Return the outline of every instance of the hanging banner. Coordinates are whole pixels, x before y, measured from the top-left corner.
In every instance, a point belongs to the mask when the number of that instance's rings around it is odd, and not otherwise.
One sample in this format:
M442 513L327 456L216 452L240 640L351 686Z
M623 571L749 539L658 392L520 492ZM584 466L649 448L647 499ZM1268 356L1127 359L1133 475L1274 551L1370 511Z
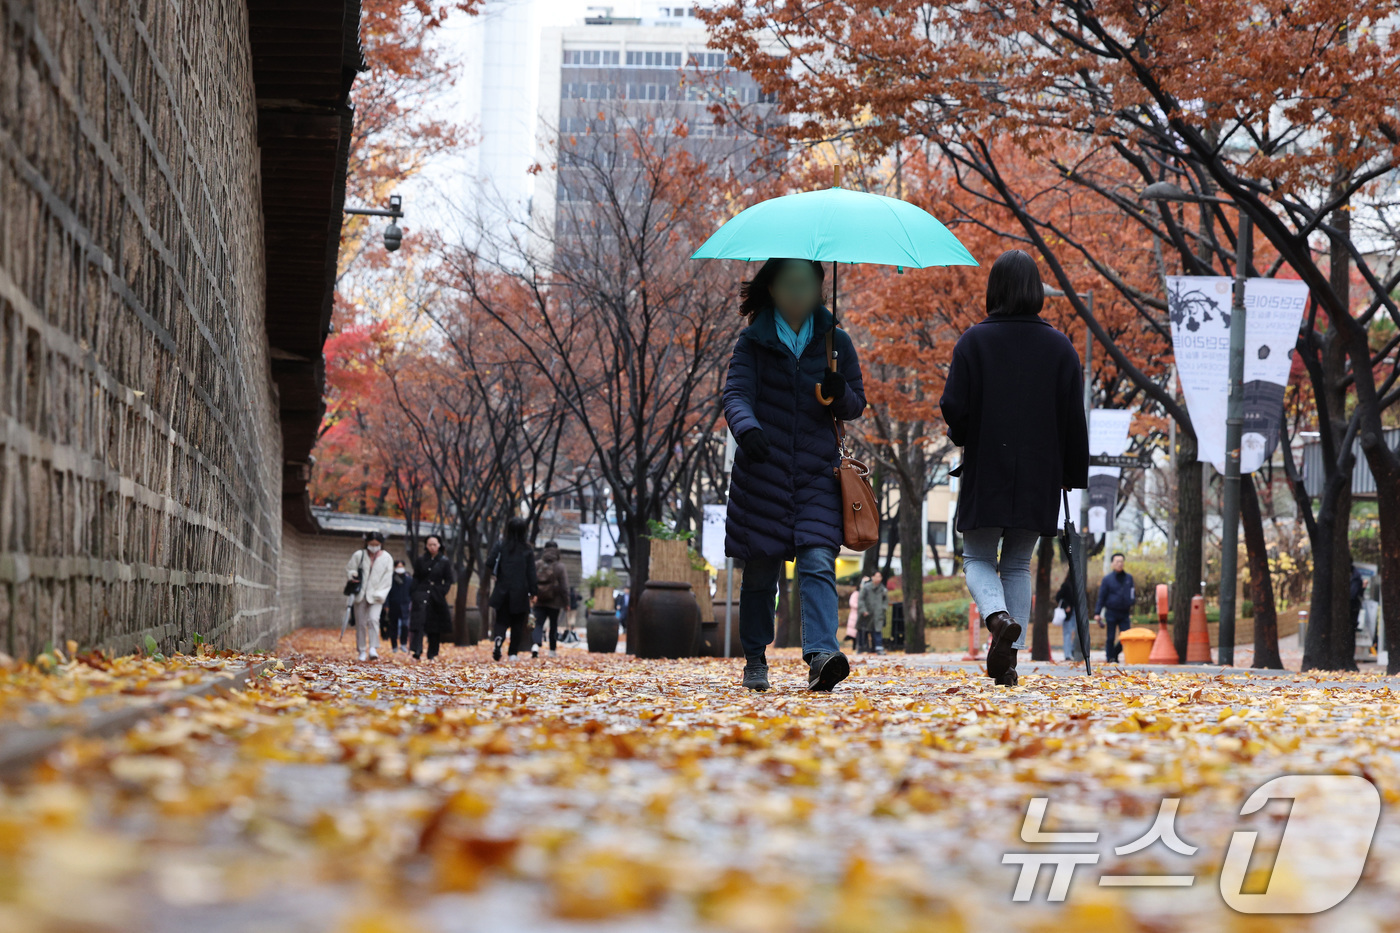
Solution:
M1104 534L1114 530L1114 518L1116 510L1116 494L1122 472L1120 467L1090 466L1089 471L1088 490L1089 502L1087 531L1096 534ZM1088 421L1090 455L1120 456L1128 449L1128 437L1133 411L1118 409L1092 409Z
M725 547L727 504L705 504L703 508L703 521L701 545L702 556L712 567L723 568L726 560Z
M582 573L585 578L590 577L597 573L599 560L599 526L595 523L579 523L579 532L581 568Z
M1233 280L1222 276L1169 276L1167 281L1167 298L1177 373L1197 437L1199 460L1211 463L1223 473L1229 384L1229 336ZM1246 281L1245 304L1247 310L1243 378L1244 423L1241 447L1241 474L1256 471L1277 448L1284 390L1308 293L1306 284L1297 280L1253 278Z

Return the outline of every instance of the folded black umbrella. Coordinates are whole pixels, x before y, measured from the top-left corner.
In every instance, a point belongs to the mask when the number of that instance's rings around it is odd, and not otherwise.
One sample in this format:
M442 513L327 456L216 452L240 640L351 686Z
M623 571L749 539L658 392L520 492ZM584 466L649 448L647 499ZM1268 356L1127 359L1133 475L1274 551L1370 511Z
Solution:
M1075 529L1068 503L1067 491L1062 491L1065 515L1065 520L1061 535L1070 568L1068 578L1071 582L1071 596L1078 638L1084 658L1087 675L1091 675L1087 622L1088 611L1087 581L1084 575L1086 566L1078 553L1080 547L1078 535Z

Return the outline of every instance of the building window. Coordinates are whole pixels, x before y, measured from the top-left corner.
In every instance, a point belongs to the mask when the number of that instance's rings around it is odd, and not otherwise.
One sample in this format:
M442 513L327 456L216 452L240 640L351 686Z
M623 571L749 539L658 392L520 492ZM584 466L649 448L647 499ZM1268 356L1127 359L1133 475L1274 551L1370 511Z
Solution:
M627 51L625 59L626 65L632 67L661 68L678 68L682 66L683 58L683 53L676 51L672 52L652 51ZM617 64L616 58L612 63Z
M929 545L935 547L946 546L948 525L946 522L929 522L927 532Z
M589 67L616 66L620 63L621 54L620 50L610 50L587 49L583 50L563 50L563 66L568 67Z

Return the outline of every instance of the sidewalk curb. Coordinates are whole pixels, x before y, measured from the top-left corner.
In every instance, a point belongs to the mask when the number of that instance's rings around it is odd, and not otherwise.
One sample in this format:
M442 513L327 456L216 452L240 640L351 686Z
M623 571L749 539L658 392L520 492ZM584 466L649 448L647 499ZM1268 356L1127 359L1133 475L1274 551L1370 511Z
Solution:
M150 703L126 705L122 708L97 714L80 723L19 729L9 733L0 733L0 780L15 780L69 740L75 738L102 738L124 733L146 719L162 714L181 704L197 698L221 695L242 687L250 680L275 667L280 659L270 658L227 676L217 675Z

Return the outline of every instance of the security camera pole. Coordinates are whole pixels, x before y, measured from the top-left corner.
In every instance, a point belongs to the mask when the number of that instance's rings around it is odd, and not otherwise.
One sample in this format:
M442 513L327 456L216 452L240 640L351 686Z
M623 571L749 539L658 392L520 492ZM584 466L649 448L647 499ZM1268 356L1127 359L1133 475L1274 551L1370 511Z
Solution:
M376 216L392 218L390 223L385 229L383 235L385 249L390 252L398 251L402 241L402 231L393 221L403 217L404 213L401 208L401 196L392 194L389 199L390 208L387 210L363 208L344 208L343 213L351 215Z
M1221 575L1219 601L1220 614L1217 661L1222 666L1233 666L1236 616L1236 592L1241 478L1240 474L1243 419L1243 377L1246 322L1245 289L1252 250L1252 217L1231 200L1189 193L1169 182L1157 182L1143 189L1142 199L1235 205L1239 211L1235 280L1229 331L1229 385L1225 445L1225 469L1223 479Z

